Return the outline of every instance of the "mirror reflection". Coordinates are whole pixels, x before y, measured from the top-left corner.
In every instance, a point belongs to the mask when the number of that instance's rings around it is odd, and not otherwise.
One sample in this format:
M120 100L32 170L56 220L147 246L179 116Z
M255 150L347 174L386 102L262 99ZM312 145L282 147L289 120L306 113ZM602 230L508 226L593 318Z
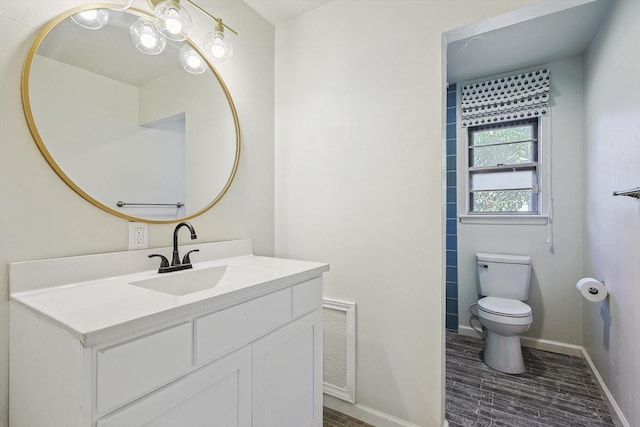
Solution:
M109 19L98 28L78 24L77 10L53 21L36 40L25 65L23 80L23 96L26 115L35 140L46 159L62 179L81 195L98 207L125 218L150 222L172 222L195 216L209 209L224 195L234 176L239 156L239 130L236 112L226 86L210 64L203 67L193 61L203 58L190 42L167 41L162 53L144 54L132 43L131 25L151 18L140 11L106 10Z

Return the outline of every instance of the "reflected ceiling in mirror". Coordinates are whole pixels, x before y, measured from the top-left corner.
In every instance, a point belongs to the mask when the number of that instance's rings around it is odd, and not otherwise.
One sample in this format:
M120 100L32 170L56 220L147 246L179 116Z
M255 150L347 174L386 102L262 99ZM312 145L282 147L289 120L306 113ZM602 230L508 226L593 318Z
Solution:
M118 11L107 9L109 21L100 29L89 29L77 24L71 17L78 12L92 8L88 6L71 10L54 19L38 35L27 57L23 71L22 92L25 115L35 141L48 163L71 188L91 203L111 213L127 219L155 223L167 223L192 218L208 210L224 196L234 178L240 155L240 135L237 114L227 87L215 68L207 61L204 73L198 74L185 70L179 59L185 45L192 47L203 59L204 55L191 41L181 42L167 41L164 51L153 56L136 50L129 33L130 26L140 19L153 20L151 16L139 10Z

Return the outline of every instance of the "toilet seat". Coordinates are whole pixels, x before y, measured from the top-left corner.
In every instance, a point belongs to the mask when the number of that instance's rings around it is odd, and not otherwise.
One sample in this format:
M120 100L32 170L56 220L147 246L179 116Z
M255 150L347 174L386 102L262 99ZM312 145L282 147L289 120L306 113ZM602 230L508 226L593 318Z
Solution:
M503 324L520 325L526 325L532 323L532 312L531 307L519 300L494 297L483 297L478 302L478 317L484 319Z
M531 307L519 300L494 297L483 297L478 302L478 308L488 313L512 317L528 317L532 312Z

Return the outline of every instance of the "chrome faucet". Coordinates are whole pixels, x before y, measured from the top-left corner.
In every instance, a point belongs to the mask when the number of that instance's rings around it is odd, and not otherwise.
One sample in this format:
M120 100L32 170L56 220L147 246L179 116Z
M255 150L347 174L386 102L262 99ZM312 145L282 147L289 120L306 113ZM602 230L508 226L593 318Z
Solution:
M161 265L157 273L163 273L188 269L192 268L190 257L191 252L198 252L200 249L195 249L187 252L181 262L178 247L178 232L182 227L186 227L189 229L192 241L197 238L197 236L194 228L189 222L180 222L175 228L173 234L173 248L171 265L169 264L168 259L162 255L156 254L149 255L149 258L156 257L161 257Z

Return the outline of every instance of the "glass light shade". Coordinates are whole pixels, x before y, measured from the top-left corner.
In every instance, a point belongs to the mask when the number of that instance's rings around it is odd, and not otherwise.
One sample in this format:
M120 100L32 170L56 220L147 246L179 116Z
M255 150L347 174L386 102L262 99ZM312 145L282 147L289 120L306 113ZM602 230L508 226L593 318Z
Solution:
M109 11L106 9L89 9L84 11L76 13L71 17L74 22L81 26L85 28L94 30L99 29L103 27L107 24L109 17Z
M185 44L180 50L179 57L181 64L187 72L194 74L203 74L207 67L206 63L199 53L189 45Z
M187 39L191 32L192 22L191 17L187 11L175 0L165 0L157 4L154 10L154 14L158 19L156 26L159 32L168 39L176 41L182 41Z
M133 0L113 0L115 5L110 7L111 9L116 10L125 10L132 6Z
M144 53L152 55L160 54L166 48L166 40L156 29L152 23L144 19L138 19L130 26L130 35L133 43L138 50Z
M228 62L233 55L233 46L231 42L228 38L225 38L224 32L218 30L209 33L205 36L204 45L204 50L211 58L214 63L219 64L224 64Z

